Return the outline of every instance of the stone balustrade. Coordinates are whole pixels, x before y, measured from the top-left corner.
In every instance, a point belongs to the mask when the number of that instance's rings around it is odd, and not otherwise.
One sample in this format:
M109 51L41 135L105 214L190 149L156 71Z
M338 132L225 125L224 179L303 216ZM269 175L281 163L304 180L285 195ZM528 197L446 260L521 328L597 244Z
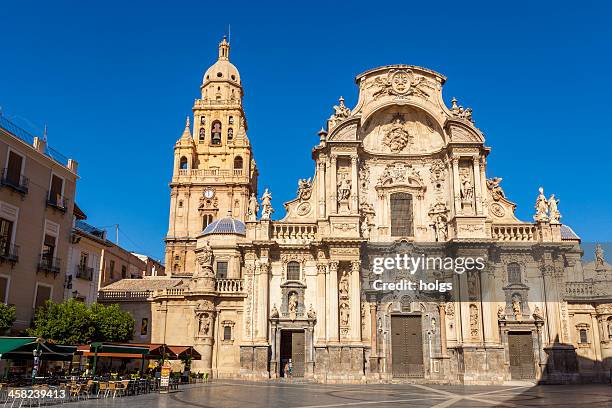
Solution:
M105 301L121 300L122 301L140 301L145 300L153 295L153 291L145 290L143 291L100 291L98 295L98 300Z
M494 224L492 227L492 239L499 241L531 242L534 242L538 240L538 235L537 226L533 224L522 224L506 225Z
M306 244L316 239L317 235L317 225L313 224L302 224L280 223L274 223L272 231L272 239L273 239L280 243L301 244Z
M182 179L186 178L193 179L218 178L224 178L239 177L245 174L242 169L179 169L177 175L176 173L175 179Z
M596 291L594 287L593 282L566 282L566 288L565 293L566 297L592 297L597 295Z
M241 293L243 290L243 279L217 279L215 285L216 291L222 293Z

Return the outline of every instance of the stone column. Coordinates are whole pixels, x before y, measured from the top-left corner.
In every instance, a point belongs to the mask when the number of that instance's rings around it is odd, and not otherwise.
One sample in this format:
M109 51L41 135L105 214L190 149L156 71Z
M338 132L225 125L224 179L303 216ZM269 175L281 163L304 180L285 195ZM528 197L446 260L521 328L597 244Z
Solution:
M596 362L602 362L601 344L600 335L596 313L591 315L592 319L591 329L592 333L592 343L595 349L595 354Z
M474 188L475 194L474 194L476 205L476 215L482 215L482 193L481 188L480 167L479 158L474 156L473 161L473 170Z
M327 298L329 302L328 308L326 312L329 318L328 323L327 337L329 342L338 342L339 338L338 293L338 261L331 261L329 264L329 273L328 271L329 281L327 287Z
M355 260L351 262L350 296L351 314L350 313L351 331L351 337L354 342L361 342L361 301L360 278L360 260Z
M441 355L445 357L447 353L447 349L446 326L446 304L443 303L438 305L439 311L440 320L439 325L440 334L441 350Z
M330 160L330 183L331 193L330 214L337 214L338 205L337 198L337 155L332 154Z
M356 214L358 213L358 177L357 160L357 156L352 156L351 159L351 213Z
M371 301L370 306L370 344L371 348L370 359L370 372L378 372L379 369L378 364L378 360L379 352L378 348L377 331L377 304Z
M326 283L327 273L327 266L323 263L319 263L317 266L317 301L316 306L317 320L315 328L315 344L325 341L326 337L327 309Z
M256 340L266 342L268 335L268 320L269 286L269 263L266 261L260 261L257 266L256 277L258 281L258 286L259 296L257 304L257 325Z
M452 160L453 178L453 189L454 201L455 215L461 214L461 202L460 191L459 168L459 158L453 156Z
M318 193L319 211L318 219L324 219L326 216L326 199L325 201L326 194L325 171L325 163L324 158L320 156L318 163L317 186Z
M479 169L480 167L480 174L478 175L480 178L482 188L485 188L485 190L484 194L485 194L481 200L482 201L484 202L486 196L486 170L485 172L486 166L486 159L485 157L481 157L478 159L480 163ZM487 209L483 207L482 212L484 215L488 215Z
M482 296L481 299L484 340L486 344L493 344L497 343L497 338L499 330L497 329L496 318L495 297L494 275L493 270L492 271L485 269L479 273L480 288Z

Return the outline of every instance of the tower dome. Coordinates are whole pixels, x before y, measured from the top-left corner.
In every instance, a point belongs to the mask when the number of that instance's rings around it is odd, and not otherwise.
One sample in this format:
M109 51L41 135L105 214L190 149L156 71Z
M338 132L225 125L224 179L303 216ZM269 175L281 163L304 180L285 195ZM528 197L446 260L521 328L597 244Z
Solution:
M202 233L202 235L232 234L241 235L245 236L246 232L245 224L241 221L230 216L214 221L207 226Z
M239 73L237 69L229 60L230 45L225 36L219 44L219 54L218 59L204 74L202 86L205 86L212 82L229 82L234 84L240 86L241 82Z

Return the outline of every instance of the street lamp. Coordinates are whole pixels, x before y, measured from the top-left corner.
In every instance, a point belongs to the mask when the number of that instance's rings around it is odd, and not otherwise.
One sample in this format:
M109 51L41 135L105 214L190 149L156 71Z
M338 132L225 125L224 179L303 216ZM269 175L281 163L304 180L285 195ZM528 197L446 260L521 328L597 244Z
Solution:
M42 354L42 349L41 351L40 346L43 342L44 344L44 339L40 338L36 338L36 348L32 350L34 361L34 363L32 371L32 385L34 385L36 376L37 375L40 363L40 358Z

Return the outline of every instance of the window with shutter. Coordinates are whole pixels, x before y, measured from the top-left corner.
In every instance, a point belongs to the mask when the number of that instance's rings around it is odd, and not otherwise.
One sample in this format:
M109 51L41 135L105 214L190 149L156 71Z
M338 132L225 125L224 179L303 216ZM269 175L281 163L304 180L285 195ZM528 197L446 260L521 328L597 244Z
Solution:
M413 236L412 195L408 193L395 193L390 195L391 217L391 236Z

